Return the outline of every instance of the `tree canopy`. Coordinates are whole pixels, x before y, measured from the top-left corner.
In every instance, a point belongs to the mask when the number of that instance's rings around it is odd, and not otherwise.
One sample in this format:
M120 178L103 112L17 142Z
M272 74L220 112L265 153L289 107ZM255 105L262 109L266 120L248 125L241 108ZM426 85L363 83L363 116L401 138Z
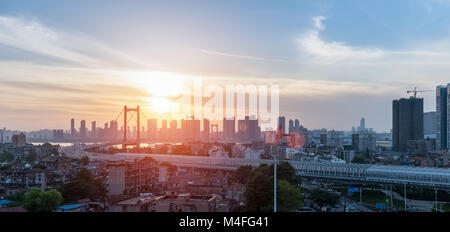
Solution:
M63 198L61 194L61 193L54 189L44 192L40 189L36 188L32 188L29 192L25 194L24 201L24 208L31 212L50 212L53 210L63 202Z
M252 172L253 171L253 167L250 165L244 165L246 166L241 166L234 172L230 178L231 181L243 184L247 184L247 183Z
M339 196L336 194L334 194L318 188L311 190L310 196L311 200L316 203L321 207L328 205L332 206L336 205L339 200Z
M94 199L98 198L102 198L106 195L106 190L102 180L100 179L95 179L93 175L89 170L85 168L80 168L75 176L70 182L66 184L61 187L61 191L65 201L68 202L72 202L80 199L87 198Z
M274 194L274 169L273 165L263 164L253 170L245 166L235 175L243 180L247 179L246 187L244 195L245 199L245 210L251 212L268 212L273 211ZM295 175L295 170L289 163L285 162L279 164L277 167L277 207L279 211L292 211L301 207L303 202L300 190L299 191L300 178ZM246 176L247 172L250 172L248 176Z

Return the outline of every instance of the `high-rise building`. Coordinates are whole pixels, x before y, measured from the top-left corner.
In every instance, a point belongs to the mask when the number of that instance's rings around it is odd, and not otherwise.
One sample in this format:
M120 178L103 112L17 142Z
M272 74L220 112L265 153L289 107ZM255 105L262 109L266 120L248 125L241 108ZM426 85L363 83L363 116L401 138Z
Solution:
M201 133L200 124L200 120L196 119L192 119L193 129L193 141L200 141L201 139Z
M208 141L210 137L210 122L207 118L203 119L203 137L204 141Z
M82 120L80 124L80 137L82 138L86 138L87 136L87 129L85 120Z
M294 122L291 118L291 120L289 120L289 127L288 132L290 133L294 133Z
M201 133L200 124L200 120L194 118L194 116L190 116L192 117L188 117L186 120L184 119L181 120L181 133L184 140L189 141L200 141L201 137L200 138Z
M53 130L53 139L56 140L60 140L64 139L64 131L62 130Z
M21 132L20 134L13 135L12 138L12 142L13 146L17 147L18 146L25 146L26 144L26 138L25 134Z
M365 117L361 118L360 123L360 129L361 131L365 131L366 130L365 127L365 118L363 118Z
M281 130L281 133L284 134L286 133L286 128L285 130L286 126L285 128L286 124L285 126L286 121L284 116L280 116L278 119L278 130Z
M223 121L223 139L226 140L234 140L235 138L235 119L234 117L230 119L224 118Z
M434 138L436 138L437 130L437 113L435 112L427 112L425 113L424 114L424 133L425 137Z
M361 131L358 133L352 134L352 148L353 150L363 152L367 151L372 152L376 151L376 134L375 132L366 130L367 131Z
M92 121L91 124L91 136L92 138L96 138L97 134L97 132L96 121Z
M407 152L407 147L408 141L412 141L423 140L424 136L423 125L423 98L416 98L412 97L406 100L405 98L393 101L393 133L392 138L393 146L392 150L396 151Z
M76 135L75 123L75 119L71 119L71 136L73 139Z
M445 86L437 86L436 91L436 103L437 131L436 148L439 150L448 150L450 147L450 120L449 122L450 116L450 83Z
M252 142L260 139L260 129L258 125L258 121L255 117L249 118L251 117L247 116L244 118L246 119L238 120L238 137L240 141Z
M153 139L157 138L157 134L158 130L157 127L157 119L155 118L151 119L148 119L147 124L147 137L151 139Z
M170 123L170 128L169 132L170 130L169 137L172 139L176 139L178 137L177 130L178 129L177 120L171 120Z
M160 138L165 139L167 139L168 130L167 127L167 120L162 120L162 126L160 130Z

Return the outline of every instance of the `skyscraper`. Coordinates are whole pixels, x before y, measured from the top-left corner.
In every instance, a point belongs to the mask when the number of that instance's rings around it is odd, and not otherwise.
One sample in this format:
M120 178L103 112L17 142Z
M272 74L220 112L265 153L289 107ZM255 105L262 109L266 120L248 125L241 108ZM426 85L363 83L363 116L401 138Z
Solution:
M203 119L203 137L204 141L208 141L210 136L210 122L207 118Z
M286 121L284 116L280 116L278 119L278 130L281 130L281 133L284 134L286 133L285 127L285 123Z
M365 119L363 116L360 121L360 129L361 131L365 131Z
M96 125L96 121L92 121L91 124L91 136L92 138L96 138L96 133L97 129Z
M436 148L439 150L448 150L450 147L450 124L449 120L450 116L450 83L445 86L437 86L436 91L436 101L437 127L437 131Z
M437 113L435 112L427 112L425 113L424 114L424 135L429 137L432 138L436 138L437 130Z
M258 125L258 120L253 115L252 118L246 115L245 119L239 120L238 121L238 137L241 142L252 142L257 141L260 137L260 129Z
M87 136L87 129L85 120L82 120L80 124L80 137L82 138L86 138Z
M177 120L171 120L170 123L170 133L169 137L172 139L176 139L178 137L177 132L178 127L177 122Z
M291 118L291 120L289 120L289 127L288 132L290 133L294 133L294 122Z
M24 133L22 131L20 134L16 134L12 136L12 143L14 147L23 146L27 145L26 144L26 137Z
M162 120L162 126L160 130L160 139L163 138L161 139L166 139L167 137L167 131L168 133L167 126L167 120Z
M393 101L393 143L393 150L396 151L407 152L407 147L408 141L412 141L423 140L424 136L423 129L423 98L416 98L412 97L406 100L405 98Z
M71 119L71 137L74 138L76 134L75 124L75 120L73 119Z
M148 119L147 124L147 137L151 139L153 139L157 138L157 119L155 118L151 119Z
M223 139L228 140L234 140L235 138L235 119L234 117L230 119L224 118L223 121Z

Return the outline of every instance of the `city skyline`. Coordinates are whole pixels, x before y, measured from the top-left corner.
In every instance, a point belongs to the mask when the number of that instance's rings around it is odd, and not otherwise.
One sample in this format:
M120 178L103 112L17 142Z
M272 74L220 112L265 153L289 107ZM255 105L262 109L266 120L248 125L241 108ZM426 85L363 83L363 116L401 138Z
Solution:
M405 92L414 88L433 90L439 85L447 83L450 60L447 43L450 37L448 28L450 4L443 1L391 1L387 10L385 0L362 4L357 1L346 1L338 4L334 1L294 1L281 5L270 1L260 2L250 1L240 4L236 1L222 2L200 1L192 5L180 1L176 8L167 3L134 1L126 4L98 1L94 4L105 9L98 13L88 0L63 5L57 1L49 1L45 4L22 1L2 1L0 9L0 63L1 85L0 122L2 127L23 130L29 130L65 128L70 117L101 123L112 120L111 115L119 113L122 105L140 105L155 117L162 118L170 102L167 97L182 89L185 81L200 76L207 83L224 83L244 84L277 83L280 87L280 112L289 119L298 118L305 127L348 130L363 117L368 121L368 126L379 132L391 130L391 100L410 96ZM435 111L435 94L423 93L425 111ZM406 12L400 15L395 13L401 10Z

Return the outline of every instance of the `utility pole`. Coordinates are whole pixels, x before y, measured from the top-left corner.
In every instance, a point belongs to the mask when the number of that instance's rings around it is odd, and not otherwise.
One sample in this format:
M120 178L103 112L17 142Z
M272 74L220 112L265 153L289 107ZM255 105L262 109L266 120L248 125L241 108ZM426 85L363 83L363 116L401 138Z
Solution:
M393 209L393 196L392 183L390 186L390 191L391 205L391 209Z
M274 212L277 212L277 157L276 159L277 154L277 152L274 157Z
M438 211L438 204L437 200L438 198L438 194L437 187L435 187L435 211L438 212L437 209Z
M404 209L406 213L407 209L407 205L406 200L407 202L406 193L406 182L404 182Z
M362 205L362 187L360 187L360 202Z

